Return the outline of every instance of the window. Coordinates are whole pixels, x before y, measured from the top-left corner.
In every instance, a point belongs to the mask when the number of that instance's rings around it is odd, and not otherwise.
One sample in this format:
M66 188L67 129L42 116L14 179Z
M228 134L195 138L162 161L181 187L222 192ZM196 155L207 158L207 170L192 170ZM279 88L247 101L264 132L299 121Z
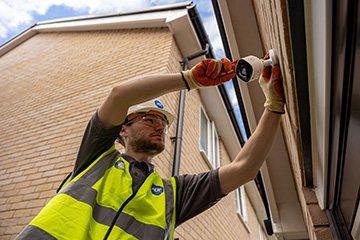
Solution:
M236 192L235 193L236 207L237 212L241 218L244 222L246 225L248 220L247 217L246 204L245 197L245 193L244 186L242 186L234 191Z
M219 137L216 130L215 123L209 119L203 107L201 105L200 112L200 151L202 154L209 162L214 169L220 167L220 162L219 141Z
M212 156L210 162L214 169L220 167L220 161L219 144L219 139L215 126L214 122L211 123L212 127L211 131L212 135Z
M209 152L209 138L210 128L209 123L210 121L207 116L203 109L204 108L201 108L201 112L200 123L201 124L200 129L200 150L205 152L205 153L207 157L210 155Z

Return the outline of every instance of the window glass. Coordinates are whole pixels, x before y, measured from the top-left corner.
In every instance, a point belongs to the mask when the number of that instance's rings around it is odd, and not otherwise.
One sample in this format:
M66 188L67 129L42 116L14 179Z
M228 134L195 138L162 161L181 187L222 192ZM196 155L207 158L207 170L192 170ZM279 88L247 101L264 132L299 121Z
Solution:
M216 130L215 125L216 124L212 123L212 127L213 143L213 147L212 164L213 168L217 168L220 167L220 161L219 144L219 138Z
M208 155L206 156L210 155L208 153L208 120L202 108L201 109L201 115L200 138L200 150L202 150Z

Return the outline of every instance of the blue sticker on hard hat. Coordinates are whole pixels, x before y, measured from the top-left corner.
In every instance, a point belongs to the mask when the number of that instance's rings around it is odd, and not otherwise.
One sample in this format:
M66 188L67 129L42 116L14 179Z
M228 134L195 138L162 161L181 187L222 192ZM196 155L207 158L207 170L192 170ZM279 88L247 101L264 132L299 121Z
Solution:
M155 104L158 108L163 109L164 107L162 103L158 100L155 100Z
M164 190L164 188L160 186L158 186L154 184L152 184L151 189L152 193L155 195L159 196Z
M125 167L124 162L122 160L118 160L120 161L115 162L114 167L118 169L123 170Z

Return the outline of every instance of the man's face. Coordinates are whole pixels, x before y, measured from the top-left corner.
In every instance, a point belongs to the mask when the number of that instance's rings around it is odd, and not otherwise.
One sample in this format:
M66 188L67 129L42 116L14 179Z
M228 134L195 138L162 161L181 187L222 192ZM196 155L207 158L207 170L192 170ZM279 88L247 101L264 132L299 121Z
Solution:
M164 119L159 116L151 114L148 114L137 117L133 120L128 125L124 126L127 139L127 148L131 148L134 152L141 153L147 153L151 155L155 155L163 151L165 147L165 133L167 129L167 125Z

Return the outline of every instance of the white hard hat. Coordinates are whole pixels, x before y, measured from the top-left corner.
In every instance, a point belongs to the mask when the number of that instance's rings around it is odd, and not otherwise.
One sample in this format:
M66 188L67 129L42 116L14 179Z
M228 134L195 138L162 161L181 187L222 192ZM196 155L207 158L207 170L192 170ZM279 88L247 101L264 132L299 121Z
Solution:
M128 109L127 116L128 116L131 114L142 113L146 113L150 111L155 111L163 114L166 118L168 122L168 126L170 126L174 119L174 115L166 110L164 106L161 101L157 99L154 99L149 101L132 106Z

